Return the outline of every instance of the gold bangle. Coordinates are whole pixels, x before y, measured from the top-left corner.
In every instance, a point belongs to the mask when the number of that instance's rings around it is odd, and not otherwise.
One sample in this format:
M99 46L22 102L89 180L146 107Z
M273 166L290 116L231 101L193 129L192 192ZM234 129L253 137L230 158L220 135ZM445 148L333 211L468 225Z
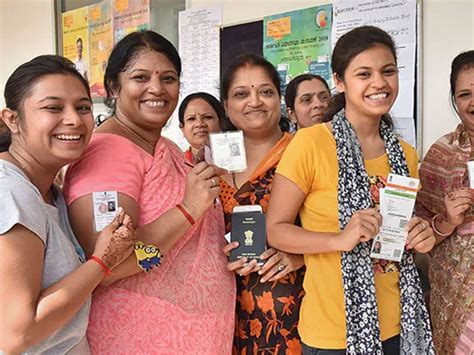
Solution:
M448 233L443 233L438 230L435 225L436 220L440 215L439 213L432 217L431 224L432 228L435 233L442 237L447 237L451 235L454 231L455 229L452 231Z
M160 265L162 256L159 248L152 244L146 245L138 240L134 246L134 251L137 259L137 263L140 268L145 272L151 271L151 269Z

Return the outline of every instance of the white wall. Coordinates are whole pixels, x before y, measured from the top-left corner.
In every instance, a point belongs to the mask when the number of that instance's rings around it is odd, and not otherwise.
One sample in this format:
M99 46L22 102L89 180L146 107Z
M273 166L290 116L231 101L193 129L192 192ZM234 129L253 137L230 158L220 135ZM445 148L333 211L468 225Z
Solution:
M422 42L423 58L422 63L423 67L422 71L423 123L423 154L427 151L431 144L444 134L454 129L460 121L449 104L449 79L451 60L462 51L474 49L474 0L432 0L423 2L422 7L423 25Z
M3 95L5 82L16 67L38 55L43 54L55 54L55 38L54 9L52 0L0 0L0 96L0 107L4 107L4 99Z
M448 99L450 63L453 57L463 50L474 49L474 0L423 0L422 5L423 35L422 42L423 57L422 68L422 89L423 111L422 124L423 128L422 143L423 153L441 135L454 129L458 121L450 107ZM53 53L55 49L54 12L52 0L0 0L0 89L2 93L5 81L17 65L39 54ZM330 1L286 0L187 0L187 8L211 5L222 5L224 25L246 22L269 15L330 2ZM0 102L3 107L3 95Z

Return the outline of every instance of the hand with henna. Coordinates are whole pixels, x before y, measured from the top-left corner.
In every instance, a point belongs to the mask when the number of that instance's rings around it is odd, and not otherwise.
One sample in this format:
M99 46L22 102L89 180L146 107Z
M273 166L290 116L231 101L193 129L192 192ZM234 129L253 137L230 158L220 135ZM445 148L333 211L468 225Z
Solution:
M123 209L119 207L117 214L114 219L100 234L97 239L97 241L93 255L99 257L109 269L112 269L118 265L128 257L132 253L134 245L136 241L136 237L130 216L126 215Z

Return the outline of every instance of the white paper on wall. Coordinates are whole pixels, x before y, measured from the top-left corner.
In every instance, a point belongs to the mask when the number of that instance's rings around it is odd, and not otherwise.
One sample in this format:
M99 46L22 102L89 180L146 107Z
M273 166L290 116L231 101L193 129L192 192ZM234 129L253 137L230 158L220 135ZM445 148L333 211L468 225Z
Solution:
M196 92L203 91L213 95L219 99L220 51L220 28L222 24L222 8L217 6L205 8L194 8L179 12L179 52L182 62L182 68L180 98L180 102L188 95ZM176 110L167 126L163 131L163 135L171 139L176 143L184 150L189 146L183 136L179 126L178 115Z

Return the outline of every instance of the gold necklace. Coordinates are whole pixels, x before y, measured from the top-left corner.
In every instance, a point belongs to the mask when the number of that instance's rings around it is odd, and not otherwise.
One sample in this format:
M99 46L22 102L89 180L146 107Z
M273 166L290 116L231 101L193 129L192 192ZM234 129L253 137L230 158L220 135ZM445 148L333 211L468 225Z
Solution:
M136 138L148 148L150 149L153 154L154 152L155 147L149 142L144 138L132 129L125 124L119 119L118 119L116 115L113 116L115 122L122 128L131 134Z

